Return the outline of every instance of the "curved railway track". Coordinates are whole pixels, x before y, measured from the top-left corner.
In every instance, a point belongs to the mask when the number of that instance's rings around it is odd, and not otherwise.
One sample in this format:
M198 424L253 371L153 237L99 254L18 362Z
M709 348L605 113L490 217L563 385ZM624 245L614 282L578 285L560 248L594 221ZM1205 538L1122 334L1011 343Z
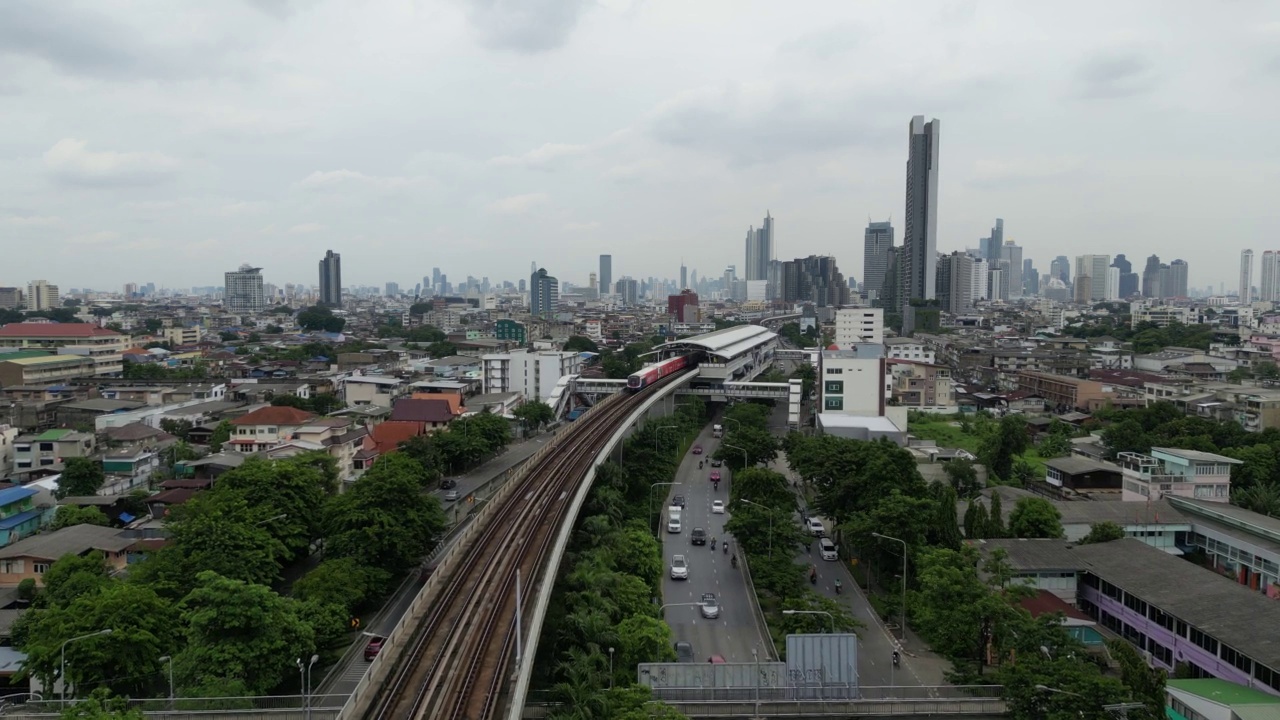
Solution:
M515 646L515 581L517 570L525 585L524 598L532 596L533 582L569 510L575 486L592 466L602 444L653 390L674 381L680 375L673 375L634 395L604 405L579 419L573 432L525 474L489 520L486 532L503 536L488 543L476 542L476 552L468 553L450 575L437 599L366 717L379 720L429 718L433 720L487 720L495 715Z

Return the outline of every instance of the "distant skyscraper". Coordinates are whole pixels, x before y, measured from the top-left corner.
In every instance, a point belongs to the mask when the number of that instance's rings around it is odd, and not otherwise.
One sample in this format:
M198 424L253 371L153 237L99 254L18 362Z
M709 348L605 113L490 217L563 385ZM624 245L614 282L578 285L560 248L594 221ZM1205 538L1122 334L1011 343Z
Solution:
M320 294L319 301L321 305L338 308L342 305L341 287L341 256L330 249L319 263L319 288Z
M1023 293L1023 253L1022 248L1010 239L1004 243L1000 259L1008 263L1009 269L1005 280L1008 287L1006 295L1010 300L1022 297Z
M57 285L53 285L44 280L36 280L28 282L25 304L27 310L40 311L56 309L61 306L59 289Z
M1167 281L1165 284L1163 297L1183 298L1188 296L1188 265L1183 259L1176 259L1168 265Z
M396 297L400 295L400 289L398 283L394 282L385 282L384 295L387 297Z
M616 283L615 290L620 302L624 305L631 306L637 305L640 295L640 283L635 279L628 277L623 277Z
M1265 302L1274 302L1280 298L1280 253L1273 251L1264 251L1261 260L1261 275L1257 300L1261 300Z
M995 225L992 229L989 237L980 240L981 250L984 258L990 261L998 261L1003 259L1003 248L1004 244L1003 233L1003 219L997 217Z
M966 253L956 251L945 257L944 262L946 266L948 281L945 295L941 299L942 310L960 315L971 310L973 305L973 275L975 263L974 258ZM943 275L940 268L939 276Z
M441 285L442 279L442 274L440 268L434 266L432 274L432 287L437 287Z
M1059 279L1065 284L1070 284L1071 280L1070 261L1066 256L1058 256L1051 262L1050 269L1050 276Z
M847 304L848 288L836 264L835 258L831 256L811 256L782 263L782 288L780 296L787 303L810 302L817 307L839 306Z
M769 263L773 258L774 220L768 211L760 229L749 228L745 243L745 280L768 280L768 269Z
M1239 285L1238 297L1241 304L1248 304L1253 302L1252 283L1254 252L1250 249L1245 249L1241 254ZM1265 293L1267 271L1266 269L1267 255L1273 251L1266 251L1263 255L1263 279L1260 283Z
M1139 276L1132 271L1132 264L1123 253L1115 255L1111 267L1119 269L1119 283L1114 294L1121 299L1132 297L1138 294L1140 289Z
M1154 254L1148 257L1142 273L1141 286L1141 293L1143 297L1152 298L1159 298L1163 297L1161 285L1161 263L1158 255Z
M888 265L888 252L894 245L894 230L890 221L883 222L869 222L864 232L864 243L863 288L870 300L879 299Z
M1022 275L1023 296L1036 296L1040 294L1039 285L1040 277L1031 259L1023 259Z
M1082 255L1076 257L1076 266L1075 271L1077 287L1076 298L1085 298L1091 302L1103 301L1107 299L1109 294L1107 289L1108 269L1111 260L1109 255ZM1088 288L1080 288L1080 283L1088 283Z
M611 255L599 255L599 285L601 296L611 292L613 288L612 271L612 259Z
M909 155L906 172L906 216L902 260L904 264L903 271L902 305L906 307L912 299L934 300L936 279L936 235L940 120L934 119L926 123L923 116L914 116L909 125Z
M224 307L228 312L248 314L260 312L265 309L265 298L261 268L255 268L247 264L242 264L238 270L224 273Z
M559 302L559 284L556 278L549 275L545 269L538 269L531 275L529 284L530 302L530 311L533 316L548 317L554 314L558 308Z
M680 290L688 289L688 275L687 268L682 262L680 269Z

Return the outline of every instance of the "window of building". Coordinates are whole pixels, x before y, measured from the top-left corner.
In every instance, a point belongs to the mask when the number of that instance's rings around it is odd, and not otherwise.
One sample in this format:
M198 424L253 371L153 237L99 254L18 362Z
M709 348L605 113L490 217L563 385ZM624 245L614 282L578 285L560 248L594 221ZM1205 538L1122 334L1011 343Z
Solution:
M824 400L824 409L829 410L843 410L843 397L826 397Z
M41 575L48 571L49 567L48 563L37 562L33 564L34 573Z
M1189 640L1198 646L1216 655L1218 651L1218 641L1195 628L1190 628L1190 635Z
M843 368L828 368L825 370L825 374L832 375L837 375L843 373Z
M824 387L826 393L835 394L843 394L843 381L826 381Z
M39 444L39 450L42 452L50 452L54 451L54 443L47 442L43 442Z

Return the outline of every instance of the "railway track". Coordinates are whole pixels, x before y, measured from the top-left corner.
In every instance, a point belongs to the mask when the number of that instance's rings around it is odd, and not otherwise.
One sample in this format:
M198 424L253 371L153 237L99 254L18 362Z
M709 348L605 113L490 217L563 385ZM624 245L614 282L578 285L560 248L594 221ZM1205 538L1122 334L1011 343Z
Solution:
M570 507L574 488L594 462L600 446L653 389L667 384L679 376L671 376L636 394L601 405L578 420L578 428L526 473L488 522L487 534L502 534L501 539L476 543L476 551L466 555L448 578L440 594L366 718L381 720L487 720L496 714L515 649L515 587L517 570L524 584L523 598L532 597L533 582Z

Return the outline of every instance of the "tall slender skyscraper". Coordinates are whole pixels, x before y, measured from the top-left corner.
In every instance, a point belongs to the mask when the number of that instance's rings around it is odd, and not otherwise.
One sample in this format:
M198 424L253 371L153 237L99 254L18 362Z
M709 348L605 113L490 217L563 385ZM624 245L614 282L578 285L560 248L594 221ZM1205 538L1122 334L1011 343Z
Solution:
M985 259L997 262L1003 258L1003 248L1004 244L1003 231L1003 219L997 217L995 225L992 229L989 237L980 240L980 248Z
M680 269L680 290L682 291L688 287L688 277L687 268L682 262Z
M1264 251L1261 261L1261 272L1258 297L1256 299L1266 302L1275 302L1280 296L1280 253L1273 251Z
M531 275L529 288L530 298L530 311L532 315L546 317L555 313L559 304L559 287L557 278L549 275L545 269L539 269Z
M319 274L320 304L331 307L340 308L342 303L341 288L341 255L329 250L319 264Z
M762 226L757 229L749 228L745 243L745 280L768 280L768 270L770 261L774 259L774 220L768 210Z
M602 255L599 256L599 282L600 291L602 295L610 293L613 289L611 255Z
M1110 255L1082 255L1076 257L1076 299L1082 298L1086 301L1105 301L1108 297L1108 268L1111 262Z
M902 260L904 264L903 270L902 307L907 306L914 299L935 299L936 269L936 242L939 142L940 121L936 119L926 122L921 114L912 118L909 125L909 155L906 171L906 216Z
M1176 259L1168 265L1167 283L1164 288L1164 297L1183 298L1188 296L1188 263L1181 259Z
M890 221L883 222L869 222L865 230L864 237L863 287L869 300L878 299L885 281L885 276L888 266L888 252L894 245L894 230Z
M1253 256L1253 251L1250 249L1244 249L1241 254L1239 285L1239 301L1243 304L1248 304L1253 301L1252 290Z
M1070 261L1066 256L1058 256L1051 262L1050 269L1050 276L1059 279L1065 284L1070 284L1071 280Z
M1000 260L1007 262L1009 267L1005 280L1007 287L1006 298L1013 299L1023 297L1023 249L1010 239L1003 244Z

